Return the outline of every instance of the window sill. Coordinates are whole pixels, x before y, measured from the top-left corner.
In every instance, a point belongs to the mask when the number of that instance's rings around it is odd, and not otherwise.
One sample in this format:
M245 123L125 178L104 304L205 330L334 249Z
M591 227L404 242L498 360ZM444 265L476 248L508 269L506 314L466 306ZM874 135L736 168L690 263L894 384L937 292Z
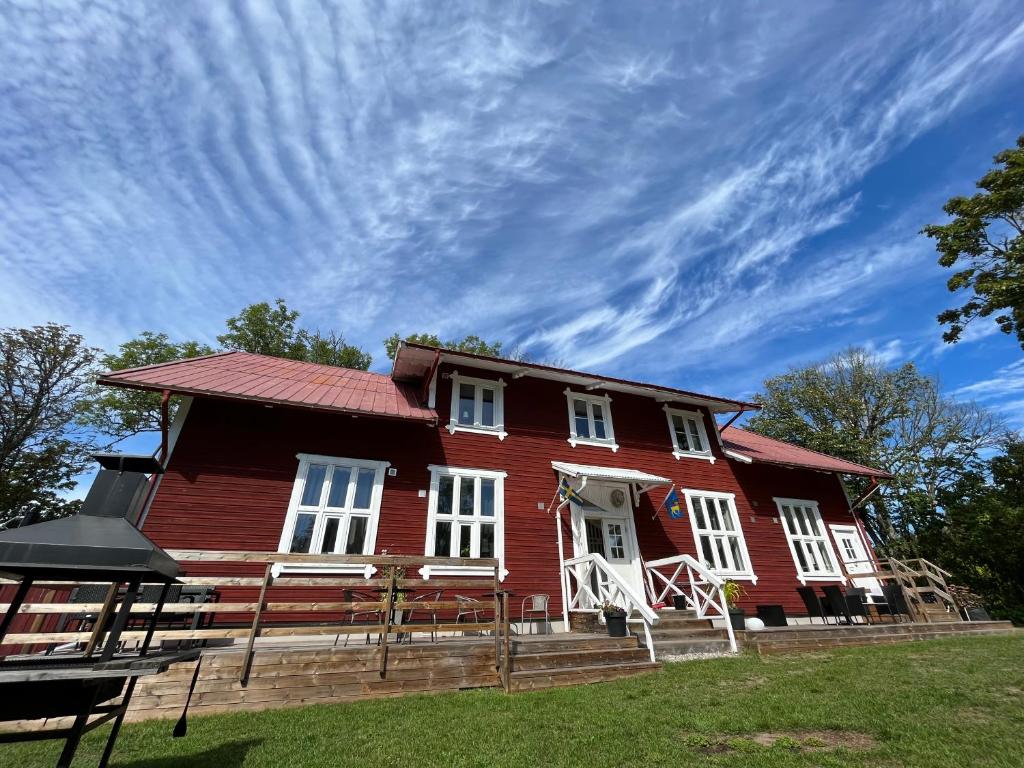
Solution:
M502 428L477 427L457 424L452 423L446 427L450 434L454 434L457 432L464 432L474 434L484 434L497 436L499 440L503 440L507 437L508 433Z
M423 566L418 571L424 580L428 580L433 576L464 576L471 577L475 576L486 577L493 577L493 571L490 567L478 566ZM509 571L502 567L499 570L499 580L502 581L507 577Z
M715 464L716 459L712 454L692 453L677 451L673 451L673 455L676 460L683 458L695 459L708 461L712 464Z
M319 565L315 563L273 563L271 572L274 579L283 575L296 574L323 574L360 575L367 579L371 578L378 570L372 565L347 565L329 564Z
M741 581L749 581L751 584L756 586L758 579L757 574L747 573L735 573L721 572L712 570L712 573L716 576L724 580Z
M617 452L619 445L612 440L603 440L587 438L578 438L570 437L568 441L571 446L575 448L579 445L599 447L610 448L613 452Z
M845 576L841 574L832 574L824 575L820 574L812 575L798 574L798 579L801 583L805 583L809 581L833 581L844 582L847 580Z

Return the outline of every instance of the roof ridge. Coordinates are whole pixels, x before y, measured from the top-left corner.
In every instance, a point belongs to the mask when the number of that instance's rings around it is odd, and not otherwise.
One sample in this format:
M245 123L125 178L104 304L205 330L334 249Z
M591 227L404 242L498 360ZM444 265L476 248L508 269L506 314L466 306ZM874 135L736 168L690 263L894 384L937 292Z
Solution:
M155 369L168 366L181 364L198 360L208 359L235 354L240 354L241 350L224 350L214 353L187 358L181 358L165 362L108 371L99 375L100 379L123 374Z
M795 448L815 454L834 461L839 461L868 470L886 472L884 470L839 457L799 445L758 433L751 430L747 430L737 426L731 425L721 431L736 429L746 434L754 435L760 438Z

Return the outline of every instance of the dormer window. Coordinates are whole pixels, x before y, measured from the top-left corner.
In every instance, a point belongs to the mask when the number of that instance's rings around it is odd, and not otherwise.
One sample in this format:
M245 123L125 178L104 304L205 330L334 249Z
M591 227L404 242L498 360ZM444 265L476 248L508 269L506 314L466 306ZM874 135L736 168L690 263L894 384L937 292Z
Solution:
M451 411L448 431L453 434L457 431L485 434L496 434L501 441L507 436L504 426L503 399L503 391L505 383L502 379L492 380L467 377L454 372L451 374L452 390Z
M581 444L608 447L617 452L618 446L615 442L610 406L611 398L606 395L588 395L572 392L566 388L570 434L569 443L574 447Z
M714 463L715 459L711 452L710 446L704 424L704 418L702 412L675 409L665 406L673 447L673 454L676 459L687 457L704 459Z

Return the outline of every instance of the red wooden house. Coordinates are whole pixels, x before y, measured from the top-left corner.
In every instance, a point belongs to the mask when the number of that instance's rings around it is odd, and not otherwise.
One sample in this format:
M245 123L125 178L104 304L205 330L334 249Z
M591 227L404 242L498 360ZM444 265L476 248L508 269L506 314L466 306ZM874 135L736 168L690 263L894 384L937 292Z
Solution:
M782 604L790 615L804 611L796 586L849 582L858 571L874 571L872 550L841 482L843 474L883 478L886 473L716 423L719 416L754 410L757 405L661 386L405 343L399 348L390 376L234 352L110 373L101 378L103 384L169 393L185 398L168 436L168 465L142 522L143 530L163 548L366 554L380 553L499 558L504 586L519 595L549 594L551 616L561 617L567 602L575 609L592 610L601 587L612 581L645 603L658 596L658 585L644 565L688 555L715 574L744 583L747 604ZM563 477L585 502L567 504L556 515L552 499ZM602 564L591 576L592 595L570 576L586 559ZM682 517L672 517L662 502L673 488L684 506ZM435 569L437 575L473 576L472 564ZM278 570L317 569L317 565L281 565Z

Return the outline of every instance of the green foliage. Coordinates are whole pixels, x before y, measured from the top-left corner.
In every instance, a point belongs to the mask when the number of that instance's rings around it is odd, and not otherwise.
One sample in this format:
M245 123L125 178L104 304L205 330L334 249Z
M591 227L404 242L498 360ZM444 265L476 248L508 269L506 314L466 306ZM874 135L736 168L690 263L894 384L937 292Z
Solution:
M485 356L501 357L503 345L501 341L488 342L476 335L468 335L460 339L454 339L442 341L438 335L422 333L409 334L403 338L397 332L383 341L389 359L393 360L397 352L400 341L404 341ZM521 357L515 357L511 359L521 359Z
M745 591L741 584L731 579L726 579L723 585L723 592L727 605L731 608L736 608L745 594Z
M983 191L969 197L952 197L943 208L954 219L947 224L925 226L922 233L936 240L936 247L940 255L939 264L948 268L961 267L947 282L950 292L973 291L962 307L946 310L938 316L939 322L950 327L942 336L946 342L953 343L959 340L967 324L980 317L985 318L999 311L995 321L1004 333L1015 333L1024 349L1024 134L1017 139L1017 148L1005 150L994 157L994 162L1002 167L989 171L975 185Z
M78 422L112 438L115 443L132 435L161 429L160 414L161 395L157 393L96 385L91 396L83 405L78 418ZM117 352L104 355L99 362L107 371L114 371L151 365L211 354L215 351L211 347L196 341L171 342L166 334L145 331L137 338L120 344ZM172 421L177 404L173 398L170 405L170 416Z
M74 478L90 465L89 453L96 448L87 435L76 430L76 417L95 373L96 350L83 345L83 338L62 325L49 324L30 328L11 328L0 330L0 527L32 506L40 519L62 516L77 510L78 503L62 497L75 487Z
M372 356L357 347L347 344L343 336L332 331L325 334L318 330L314 332L301 331L296 335L304 351L303 359L308 362L367 371L372 362Z
M893 476L866 506L866 523L874 541L892 555L917 554L914 536L943 522L938 493L980 463L979 451L998 445L1006 431L999 419L974 404L955 402L943 396L936 381L920 373L912 363L891 370L863 349L849 349L825 361L765 380L764 392L755 397L763 409L749 421L746 427L761 434L889 472ZM866 488L867 480L852 476L848 481L852 493L858 495Z

